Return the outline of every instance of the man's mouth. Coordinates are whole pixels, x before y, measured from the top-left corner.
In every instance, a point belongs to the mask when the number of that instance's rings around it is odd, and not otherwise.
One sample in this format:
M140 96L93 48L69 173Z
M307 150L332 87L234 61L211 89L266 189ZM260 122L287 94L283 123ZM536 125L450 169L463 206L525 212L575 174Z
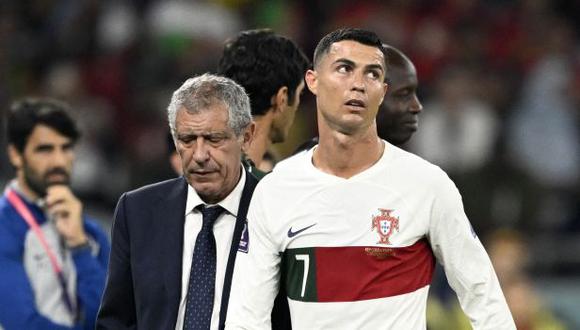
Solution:
M358 110L366 108L366 104L361 100L356 99L352 99L345 102L345 105Z
M209 170L191 170L187 172L190 173L188 174L198 177L206 177L211 175L215 173L217 171Z
M52 171L45 174L45 181L52 183L68 182L69 178L69 174L64 171L58 170L54 170L56 171Z
M403 123L404 126L416 131L418 128L418 120L410 120L408 121L403 122Z

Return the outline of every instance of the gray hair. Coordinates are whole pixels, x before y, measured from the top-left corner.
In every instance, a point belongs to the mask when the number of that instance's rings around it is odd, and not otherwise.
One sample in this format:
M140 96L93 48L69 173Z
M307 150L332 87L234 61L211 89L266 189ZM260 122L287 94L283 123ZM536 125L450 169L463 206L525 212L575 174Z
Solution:
M228 112L228 124L234 131L236 136L240 136L245 128L250 124L252 120L250 104L249 98L242 87L231 79L207 73L187 80L175 91L167 108L168 118L171 133L174 139L176 138L176 118L178 110L183 107L190 113L198 113L213 104L221 102L226 105Z

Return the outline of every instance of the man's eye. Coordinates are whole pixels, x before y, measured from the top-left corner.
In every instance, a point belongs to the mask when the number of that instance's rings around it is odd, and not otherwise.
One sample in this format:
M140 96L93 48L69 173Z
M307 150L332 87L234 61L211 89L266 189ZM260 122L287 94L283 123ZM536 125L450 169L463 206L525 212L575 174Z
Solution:
M39 146L35 148L35 151L39 153L48 153L52 151L53 149L53 147L51 146Z
M227 135L218 134L216 135L210 135L206 137L207 138L205 139L211 143L219 143L223 141L227 138Z
M396 96L400 98L405 98L411 95L412 94L410 90L408 89L404 89L406 90L402 90L396 93Z
M180 137L179 136L178 141L184 144L188 144L192 142L195 139L192 137L188 137L189 136L185 137Z
M372 79L378 79L380 76L379 72L375 71L369 71L367 74L368 77Z
M349 71L349 67L345 65L342 65L337 67L337 71L340 73L347 73Z

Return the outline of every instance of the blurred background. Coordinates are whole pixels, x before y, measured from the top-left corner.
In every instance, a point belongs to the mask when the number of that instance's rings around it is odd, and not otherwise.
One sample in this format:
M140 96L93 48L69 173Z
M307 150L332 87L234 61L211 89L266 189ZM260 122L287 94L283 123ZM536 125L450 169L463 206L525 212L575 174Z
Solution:
M12 101L23 96L53 96L70 102L83 130L82 142L78 146L73 186L85 202L87 211L109 226L116 201L122 192L174 176L168 162L166 107L172 93L187 77L215 70L225 40L243 29L268 27L295 40L310 58L317 43L324 34L342 26L361 27L375 31L384 41L403 50L416 65L420 82L419 93L424 106L419 131L404 148L444 168L462 192L467 215L489 251L520 329L580 329L580 127L580 1L519 0L453 0L343 1L279 0L263 1L241 0L188 1L126 0L1 0L0 5L0 109L4 113ZM315 103L311 94L306 92L288 141L272 150L279 160L289 155L300 143L316 135ZM439 323L445 328L455 301L439 276L432 291L436 304L430 311L431 328L437 329L437 309L448 319ZM0 183L3 187L14 174L3 151L0 155ZM4 131L0 147L5 150Z

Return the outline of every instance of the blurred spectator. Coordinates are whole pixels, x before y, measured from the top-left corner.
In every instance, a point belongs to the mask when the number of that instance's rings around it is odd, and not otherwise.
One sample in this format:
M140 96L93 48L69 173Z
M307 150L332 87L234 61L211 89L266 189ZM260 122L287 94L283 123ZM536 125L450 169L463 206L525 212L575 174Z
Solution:
M7 117L8 149L10 160L16 171L16 178L11 181L0 200L0 304L0 329L88 329L93 328L105 282L107 263L110 248L107 237L94 221L83 213L83 204L71 191L70 180L74 157L73 148L79 136L76 125L66 112L67 106L51 100L26 99L14 104Z
M536 291L528 272L529 260L529 249L522 235L510 230L496 230L489 238L486 245L497 275L518 330L562 330L567 328L552 312L540 295ZM456 300L447 307L434 299L430 299L428 318L429 330L435 330L454 329L458 330L471 329L470 322L465 316Z
M435 98L425 104L425 108L429 111L424 111L421 121L421 128L411 142L411 149L419 155L448 171L450 175L473 172L483 167L491 158L495 141L499 128L496 114L485 101L477 98L473 88L476 82L471 72L465 68L457 67L448 69L439 77Z
M542 54L531 68L526 81L523 85L522 95L509 121L508 134L508 148L515 163L529 174L542 188L543 194L539 204L539 214L536 220L542 230L563 230L571 226L570 222L574 215L580 184L580 117L575 98L579 91L572 92L574 81L574 62L570 55L574 53L574 36L568 24L559 20L544 19L542 33L539 38L546 41L542 46Z
M545 186L565 188L577 183L580 176L580 128L578 124L578 110L574 108L573 100L567 90L572 81L573 68L570 59L566 53L550 52L540 59L530 72L529 77L523 88L522 97L511 119L509 132L510 150L518 164Z
M566 328L555 317L535 289L532 280L529 276L530 254L529 247L523 235L515 231L507 230L498 230L491 234L487 242L489 254L501 284L509 306L515 321L518 329L544 329L557 330Z

